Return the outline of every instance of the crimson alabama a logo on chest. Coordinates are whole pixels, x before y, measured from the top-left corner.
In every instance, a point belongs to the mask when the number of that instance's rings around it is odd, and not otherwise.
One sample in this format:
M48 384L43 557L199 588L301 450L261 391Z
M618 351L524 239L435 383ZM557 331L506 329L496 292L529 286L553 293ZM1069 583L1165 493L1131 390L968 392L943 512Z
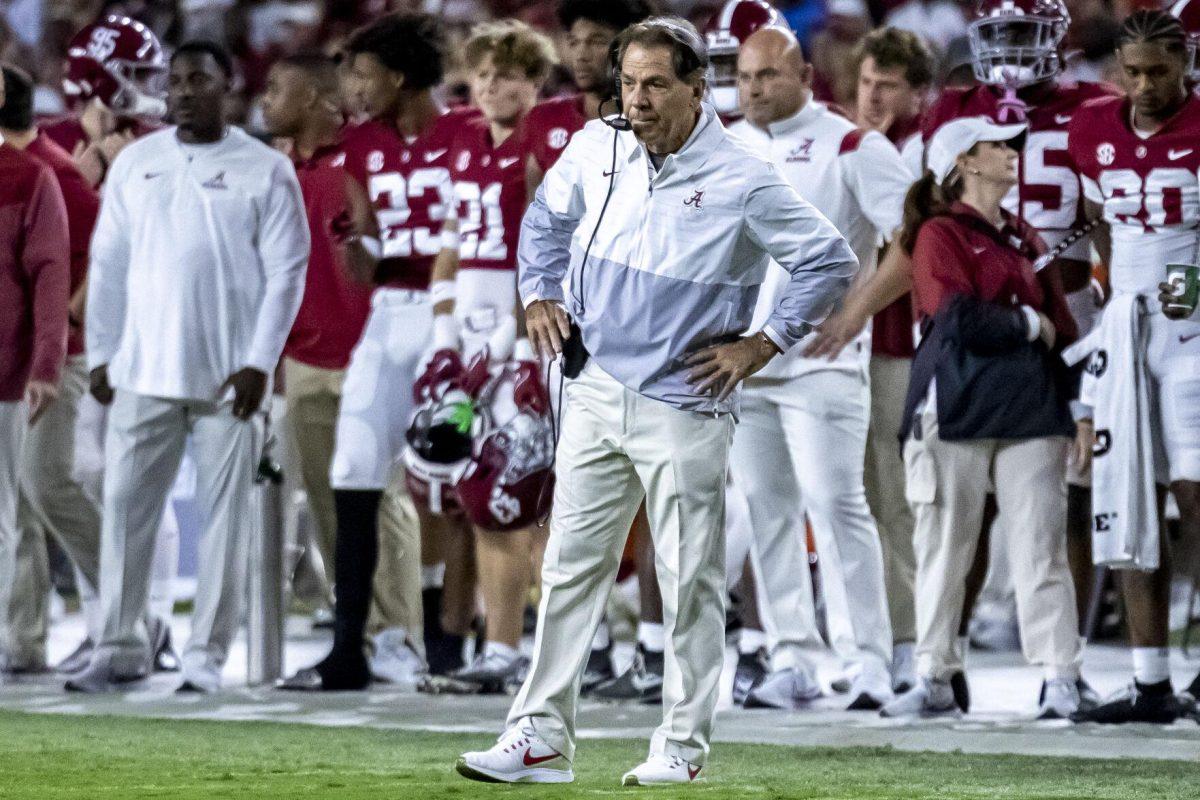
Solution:
M810 162L812 159L812 149L815 142L814 138L810 137L805 137L790 151L786 159L787 163L802 162Z

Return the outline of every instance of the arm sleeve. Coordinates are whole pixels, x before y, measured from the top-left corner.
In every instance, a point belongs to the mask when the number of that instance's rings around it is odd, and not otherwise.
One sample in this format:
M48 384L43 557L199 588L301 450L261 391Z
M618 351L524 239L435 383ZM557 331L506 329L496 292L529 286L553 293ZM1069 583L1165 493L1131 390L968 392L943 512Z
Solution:
M35 182L33 192L26 207L21 262L32 290L33 308L33 343L30 379L57 384L66 355L69 294L69 245L66 209L60 188L49 168L43 168Z
M845 166L844 179L848 189L855 198L861 210L884 239L890 241L894 232L901 227L905 197L915 178L899 151L879 132L868 132L853 150L842 155Z
M825 318L829 311L844 295L858 267L858 262L848 244L829 220L781 180L753 188L747 196L745 216L748 236L790 274L790 280L762 330L784 353Z
M310 248L310 237L301 191L293 167L281 159L274 168L259 227L257 246L265 277L264 293L245 365L271 375L275 369L302 300Z
M581 170L579 164L580 152L586 144L585 136L576 136L564 151L562 156L546 174L523 218L518 245L518 288L523 307L537 300L564 300L561 285L569 267L572 236L583 216L585 207Z
M98 218L91 238L85 329L88 366L90 370L109 363L116 353L123 331L127 300L129 263L131 255L130 227L123 193L124 176L128 173L123 167L129 157L123 152L115 161L103 189Z

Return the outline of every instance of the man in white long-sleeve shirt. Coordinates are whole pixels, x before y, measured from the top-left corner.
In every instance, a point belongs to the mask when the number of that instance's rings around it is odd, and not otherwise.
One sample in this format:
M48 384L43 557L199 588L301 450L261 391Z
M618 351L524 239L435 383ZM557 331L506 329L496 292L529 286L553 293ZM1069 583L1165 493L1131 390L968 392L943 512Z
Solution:
M221 109L231 73L229 55L210 43L181 45L171 61L168 99L177 125L131 143L111 165L91 249L87 342L92 395L111 408L107 430L100 592L104 634L89 667L66 684L69 690L102 691L146 675L149 651L142 619L158 521L189 436L197 463L198 499L207 522L200 541L198 589L192 632L183 654L183 690L214 692L239 618L251 526L259 516L254 480L263 437L260 407L302 297L310 237L298 182L289 159L223 122Z
M805 514L811 524L821 565L831 644L856 670L850 709L874 709L891 699L892 638L884 590L882 552L864 489L864 458L870 413L866 342L861 341L833 361L805 358L800 348L776 360L744 383L742 415L731 451L732 478L747 497L757 553L755 561L770 602L764 614L771 647L772 673L746 697L745 706L792 708L819 695L813 653L822 649L804 551ZM867 270L873 268L879 237L888 238L901 224L904 197L913 179L896 149L882 134L861 130L811 97L811 72L791 31L763 28L742 44L738 59L738 85L745 118L730 128L772 163L795 189L833 222ZM774 264L757 304L751 331L763 326L789 275Z

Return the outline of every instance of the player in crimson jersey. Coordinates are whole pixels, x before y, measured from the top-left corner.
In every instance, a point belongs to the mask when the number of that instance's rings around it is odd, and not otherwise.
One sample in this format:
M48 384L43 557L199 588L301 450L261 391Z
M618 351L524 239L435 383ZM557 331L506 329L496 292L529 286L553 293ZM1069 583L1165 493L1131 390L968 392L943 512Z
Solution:
M101 183L109 164L119 151L133 139L155 130L166 111L165 98L166 62L162 47L152 31L140 22L119 15L111 15L76 34L68 45L64 92L82 106L78 114L44 121L40 126L49 138L73 156L80 170L95 187Z
M544 174L555 162L573 135L589 120L600 117L600 105L611 101L613 82L609 53L612 42L621 30L650 16L653 10L645 0L561 0L556 11L559 22L565 33L564 62L572 74L578 93L546 100L533 108L525 120L523 138L528 154L526 173L528 197L532 197Z
M283 684L284 688L308 690L364 689L372 677L364 651L364 636L379 551L379 518L385 489L391 485L411 411L411 391L422 355L429 346L433 322L429 282L434 259L442 246L442 227L453 195L446 160L455 130L465 116L446 112L431 94L443 75L444 36L436 17L418 13L396 13L382 18L353 34L347 45L348 84L370 120L346 132L334 164L342 167L365 188L374 208L379 235L371 314L347 369L336 432L331 476L336 511L334 644L331 653L315 667L302 670ZM410 501L405 494L399 512L405 519L400 545L409 558L420 551L420 533ZM436 616L425 621L427 630L436 623Z
M463 49L472 98L483 114L461 124L447 154L454 190L451 218L446 225L448 247L443 249L434 272L435 283L454 281L455 294L434 306L440 347L447 343L441 332L456 328L467 364L486 346L498 364L514 359L535 361L527 340L518 341L515 353L503 340L511 341L517 320L516 263L518 237L526 201L524 150L519 131L556 59L551 41L518 21L484 24L473 30ZM486 621L486 645L469 665L453 676L495 692L519 679L524 662L517 651L529 587L533 533L530 529L496 532L475 526L474 541Z
M710 18L703 31L711 63L711 73L709 79L709 92L711 100L724 122L728 123L741 118L743 113L739 103L737 80L737 59L740 46L756 31L765 27L776 27L791 30L786 21L777 9L765 0L728 0Z
M1178 0L1170 8L1170 13L1179 19L1187 35L1187 41L1189 64L1189 74L1193 80L1200 78L1200 64L1197 60L1197 51L1200 46L1200 0Z
M1112 723L1141 721L1169 723L1189 708L1172 693L1168 659L1169 603L1172 574L1169 543L1160 526L1166 485L1177 500L1183 536L1200 536L1200 315L1167 315L1159 302L1168 264L1196 264L1200 237L1200 100L1188 86L1189 52L1185 30L1175 17L1158 10L1136 12L1124 21L1116 53L1128 96L1094 101L1075 113L1069 132L1069 152L1082 177L1090 215L1102 217L1108 229L1109 269L1113 295L1086 350L1094 350L1084 394L1094 407L1096 431L1093 515L1098 558L1112 554L1111 540L1132 541L1135 553L1148 541L1157 557L1120 573L1133 653L1134 683L1128 695L1074 716L1076 720ZM1117 385L1145 384L1149 409L1125 402ZM1153 497L1142 507L1129 499L1147 490L1151 479L1160 485L1156 510ZM1145 449L1126 445L1138 438L1151 440ZM1200 686L1200 677L1188 688L1192 704Z

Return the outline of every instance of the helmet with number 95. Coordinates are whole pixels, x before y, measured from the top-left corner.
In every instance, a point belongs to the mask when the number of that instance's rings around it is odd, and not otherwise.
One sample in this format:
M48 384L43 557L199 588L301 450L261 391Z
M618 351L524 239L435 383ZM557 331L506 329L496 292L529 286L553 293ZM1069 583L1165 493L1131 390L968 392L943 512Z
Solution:
M1200 80L1200 64L1197 64L1197 51L1200 46L1200 0L1178 0L1170 9L1170 13L1179 19L1187 34L1188 42L1189 73L1194 80Z
M1018 88L1054 78L1062 71L1063 63L1059 50L1071 20L1064 0L980 0L975 18L969 25L968 34L975 76L981 83Z
M73 37L68 46L66 70L63 85L66 94L84 101L97 99L113 112L121 116L159 118L166 113L165 92L167 65L161 45L152 31L142 23L123 16L111 15L104 20L85 27Z
M767 27L788 27L787 23L778 10L765 0L729 0L709 20L703 31L711 66L709 80L712 102L719 113L727 116L739 114L737 84L737 59L739 47L757 30Z

